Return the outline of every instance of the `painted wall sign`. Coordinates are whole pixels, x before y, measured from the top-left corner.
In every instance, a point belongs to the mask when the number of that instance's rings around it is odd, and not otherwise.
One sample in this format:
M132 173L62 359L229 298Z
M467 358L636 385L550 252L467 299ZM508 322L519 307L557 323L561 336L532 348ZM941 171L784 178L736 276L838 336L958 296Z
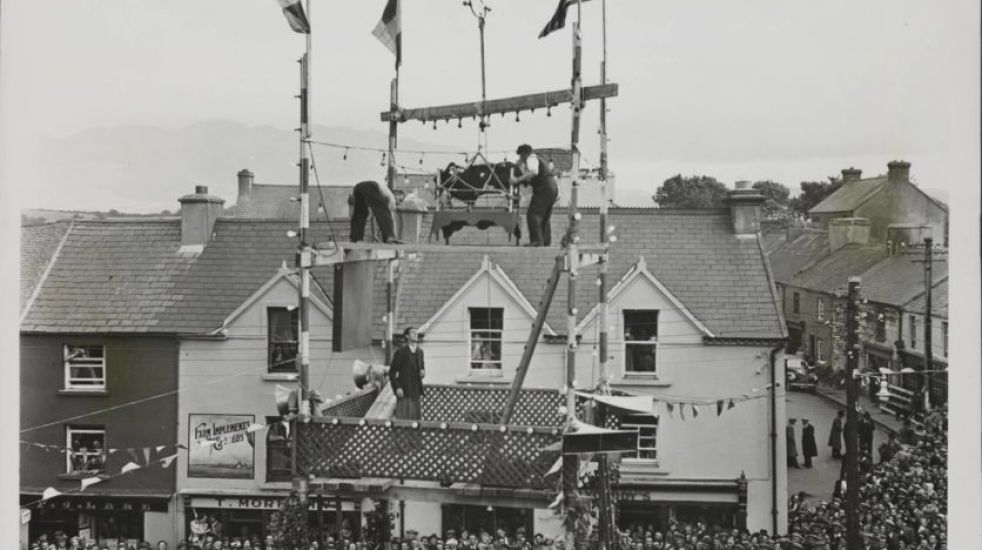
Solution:
M284 497L274 496L237 496L233 497L195 497L189 502L192 508L201 510L208 509L240 509L263 510L278 510L280 504ZM334 511L336 506L333 498L324 499L312 498L309 503L309 510L314 511ZM348 500L342 500L342 511L353 511L360 508L355 502Z
M254 451L255 441L253 432L248 432L247 428L254 422L254 415L189 414L188 477L196 477L250 479L254 477Z
M128 512L132 511L141 512L153 511L158 512L166 512L168 508L167 500L137 500L131 499L93 500L82 498L70 498L62 497L54 501L48 501L35 505L36 509L42 511L56 511L103 512Z

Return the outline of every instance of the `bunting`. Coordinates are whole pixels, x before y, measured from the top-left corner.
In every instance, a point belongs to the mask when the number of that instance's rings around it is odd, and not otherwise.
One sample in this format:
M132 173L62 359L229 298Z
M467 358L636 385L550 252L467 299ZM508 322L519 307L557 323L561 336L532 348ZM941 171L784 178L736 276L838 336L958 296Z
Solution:
M176 453L172 455L164 458L161 463L163 468L169 468L170 466L178 456L178 454Z
M43 491L41 499L43 501L51 499L56 497L62 494L61 492L56 489L52 487L49 487Z
M133 462L129 462L121 468L121 473L126 473L135 470L140 469L139 465Z
M724 401L722 400L717 400L716 405L717 412L717 416L721 416L723 409L724 405Z
M692 405L691 403L692 414L693 418L697 418L699 414L699 410L696 404L694 402Z
M80 492L85 490L89 486L96 484L103 480L99 477L94 476L92 477L85 478L81 480L81 487Z

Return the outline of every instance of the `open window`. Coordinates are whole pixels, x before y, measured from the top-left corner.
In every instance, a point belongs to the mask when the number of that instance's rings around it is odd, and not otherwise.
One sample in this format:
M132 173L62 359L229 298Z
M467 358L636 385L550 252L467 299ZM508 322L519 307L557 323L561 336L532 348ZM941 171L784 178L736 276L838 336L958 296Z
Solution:
M69 390L93 391L106 389L106 359L104 346L98 345L74 345L68 344L63 347L64 361L64 389Z
M68 474L79 474L92 475L102 473L105 467L106 455L106 432L104 428L93 426L66 426L66 446L69 450L66 454L66 470Z
M469 340L470 352L470 369L480 373L500 376L502 367L502 352L503 308L469 308L470 322L470 336Z
M623 339L625 347L625 373L647 374L655 375L657 368L658 330L659 310L623 310L624 331Z
M299 327L298 308L270 307L267 309L268 329L268 364L269 372L297 372L296 361L298 353L298 333Z

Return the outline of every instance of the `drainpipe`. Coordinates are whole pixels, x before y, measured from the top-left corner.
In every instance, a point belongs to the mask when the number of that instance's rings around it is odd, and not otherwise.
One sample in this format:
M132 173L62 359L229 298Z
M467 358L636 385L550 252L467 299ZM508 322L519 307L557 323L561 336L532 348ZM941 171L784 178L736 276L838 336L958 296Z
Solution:
M772 503L771 507L772 523L772 533L776 536L778 533L779 517L778 498L778 451L777 447L778 439L776 411L777 407L776 355L784 349L784 343L770 350L769 363L770 391L770 416L771 458L771 483Z

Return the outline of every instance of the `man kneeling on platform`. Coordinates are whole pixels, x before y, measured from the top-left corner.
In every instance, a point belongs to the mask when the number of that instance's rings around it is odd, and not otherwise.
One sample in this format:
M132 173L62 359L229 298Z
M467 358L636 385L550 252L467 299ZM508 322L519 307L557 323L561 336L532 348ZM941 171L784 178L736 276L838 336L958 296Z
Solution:
M396 199L386 185L373 181L363 181L354 186L352 195L353 203L353 211L351 217L350 242L361 242L364 238L365 227L370 207L382 235L382 243L402 244L396 238L393 217L393 212L396 206Z
M524 183L532 186L532 197L527 210L527 220L530 242L525 246L551 246L551 215L554 204L558 196L558 187L555 179L546 162L541 161L534 153L532 147L527 144L521 144L516 151L520 158L518 165L521 175L509 177L512 186Z

